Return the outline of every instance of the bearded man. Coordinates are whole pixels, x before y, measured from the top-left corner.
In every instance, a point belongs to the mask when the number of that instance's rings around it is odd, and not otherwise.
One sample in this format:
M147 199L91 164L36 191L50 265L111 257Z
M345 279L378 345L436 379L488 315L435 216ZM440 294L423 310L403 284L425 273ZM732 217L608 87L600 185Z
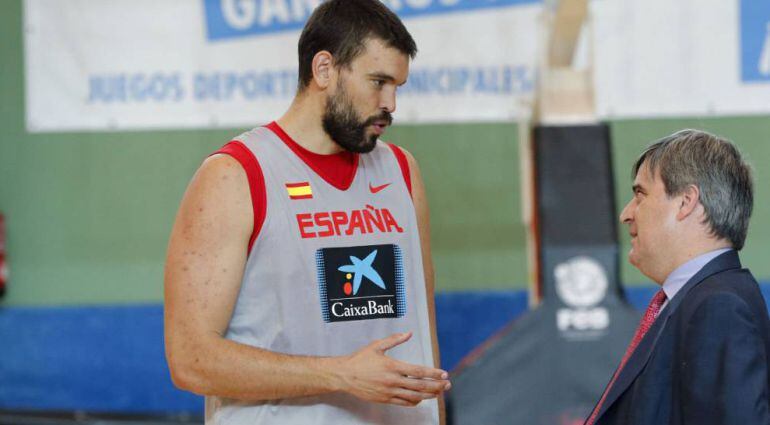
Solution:
M170 239L165 277L165 330L167 358L174 383L180 388L206 396L206 424L423 424L440 422L440 395L451 386L446 372L439 369L433 303L433 275L429 244L428 211L422 179L414 158L407 151L378 139L393 120L397 88L406 82L410 61L416 53L416 44L398 17L377 0L329 0L313 12L299 39L299 89L288 111L276 121L242 134L204 161L186 190Z

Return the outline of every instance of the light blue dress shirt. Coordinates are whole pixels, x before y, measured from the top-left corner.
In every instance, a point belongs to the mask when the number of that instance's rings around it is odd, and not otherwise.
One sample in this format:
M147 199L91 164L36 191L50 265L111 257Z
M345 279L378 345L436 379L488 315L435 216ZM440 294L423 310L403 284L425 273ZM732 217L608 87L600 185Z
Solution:
M660 311L663 311L669 302L689 280L709 262L718 256L732 249L733 248L722 248L702 254L684 263L677 268L667 277L662 286L662 288L666 295L666 299Z

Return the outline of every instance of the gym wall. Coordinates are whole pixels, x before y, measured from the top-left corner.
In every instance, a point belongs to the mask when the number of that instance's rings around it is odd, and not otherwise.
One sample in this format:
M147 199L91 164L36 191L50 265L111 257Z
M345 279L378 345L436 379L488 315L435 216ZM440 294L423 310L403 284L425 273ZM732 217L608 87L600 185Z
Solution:
M23 39L20 0L0 3L0 56L2 60L0 112L0 209L7 217L9 257L12 277L4 305L63 305L159 302L162 297L162 271L167 240L178 204L187 184L202 159L245 129L133 132L29 133L25 130L24 107ZM520 177L516 123L456 123L428 125L397 125L384 137L410 150L421 164L431 209L432 240L438 291L524 289L527 285L525 234L520 208ZM755 212L742 258L760 280L770 278L770 265L763 257L770 244L770 190L764 182L770 181L770 121L764 116L611 121L618 212L630 197L630 167L641 150L653 140L685 127L704 129L733 139L755 167L756 192ZM623 260L622 281L628 285L645 284L648 280ZM628 250L627 233L621 228L623 252Z

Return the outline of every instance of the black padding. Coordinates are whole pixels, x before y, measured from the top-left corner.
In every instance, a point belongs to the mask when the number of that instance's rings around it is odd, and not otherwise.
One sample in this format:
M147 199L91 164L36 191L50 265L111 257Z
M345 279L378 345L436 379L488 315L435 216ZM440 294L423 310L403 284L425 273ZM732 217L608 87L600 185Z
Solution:
M540 240L542 245L571 245L614 244L617 239L614 195L609 136L609 128L605 125L586 126L539 126L534 129L535 145L534 143Z

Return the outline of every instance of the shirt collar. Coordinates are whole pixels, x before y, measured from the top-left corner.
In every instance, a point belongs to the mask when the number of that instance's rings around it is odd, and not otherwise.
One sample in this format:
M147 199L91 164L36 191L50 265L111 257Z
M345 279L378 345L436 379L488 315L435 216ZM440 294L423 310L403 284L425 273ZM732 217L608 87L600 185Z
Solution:
M686 283L709 262L718 256L732 249L733 248L722 248L702 254L684 263L677 268L667 277L662 286L663 291L666 293L667 300L671 300Z

